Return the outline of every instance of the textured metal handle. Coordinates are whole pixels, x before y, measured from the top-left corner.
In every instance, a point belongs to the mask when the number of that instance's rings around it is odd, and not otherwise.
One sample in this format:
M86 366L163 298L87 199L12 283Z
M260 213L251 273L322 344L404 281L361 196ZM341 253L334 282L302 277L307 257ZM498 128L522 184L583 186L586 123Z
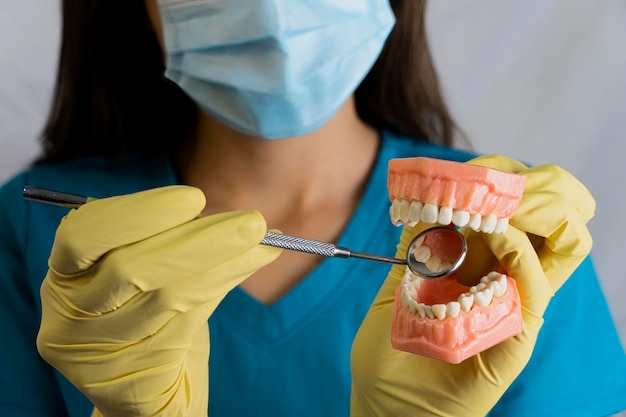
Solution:
M301 252L329 257L341 257L346 258L350 256L350 251L344 248L338 247L336 245L324 242L271 232L266 232L264 239L259 243L266 245Z

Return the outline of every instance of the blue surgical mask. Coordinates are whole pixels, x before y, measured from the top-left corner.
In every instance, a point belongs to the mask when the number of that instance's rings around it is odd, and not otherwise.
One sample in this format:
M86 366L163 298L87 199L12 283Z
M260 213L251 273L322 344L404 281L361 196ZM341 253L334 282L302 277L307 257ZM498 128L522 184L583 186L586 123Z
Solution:
M376 60L394 23L394 16L388 0L160 0L167 57L166 76L175 82L205 111L226 125L245 133L270 139L293 137L315 131L327 122L353 93Z

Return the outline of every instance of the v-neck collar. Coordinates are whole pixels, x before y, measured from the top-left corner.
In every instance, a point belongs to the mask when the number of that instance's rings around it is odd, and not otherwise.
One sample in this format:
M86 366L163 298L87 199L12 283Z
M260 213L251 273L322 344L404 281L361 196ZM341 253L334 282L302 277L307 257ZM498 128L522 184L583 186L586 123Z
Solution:
M337 287L351 272L350 261L341 259L324 259L316 268L287 293L273 304L267 305L257 300L239 287L232 290L218 307L222 313L236 318L240 325L269 341L281 336L331 297ZM388 154L381 145L368 183L351 219L336 244L340 246L364 252L368 251L369 243L373 241L377 225L382 221L389 221L384 214L384 210L377 212L380 218L372 218L371 206L384 203L387 196L386 182Z

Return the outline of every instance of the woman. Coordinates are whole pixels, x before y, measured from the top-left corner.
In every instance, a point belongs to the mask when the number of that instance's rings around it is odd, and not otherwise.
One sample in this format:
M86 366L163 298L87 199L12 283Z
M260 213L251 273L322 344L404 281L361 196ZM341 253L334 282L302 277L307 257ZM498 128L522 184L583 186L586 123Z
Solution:
M17 176L2 188L2 290L3 326L13 341L4 345L1 414L87 416L96 405L95 415L204 415L208 403L210 415L485 415L603 415L623 408L625 359L589 260L590 239L584 225L593 212L593 200L575 180L558 169L533 170L501 156L473 162L524 174L530 179L520 216L504 236L481 237L467 231L475 264L500 262L525 292L525 332L457 366L395 351L388 346L389 309L399 270L361 262L327 260L257 245L267 228L390 256L423 226L398 230L387 220L386 171L388 159L418 155L464 161L473 156L450 149L454 126L439 92L424 32L424 2L392 0L394 19L386 0L327 2L232 1L207 3L190 2L64 1L63 42L55 102L44 137L44 153L34 168ZM103 198L74 211L25 203L19 194L25 184ZM526 231L542 237L538 243L527 238ZM60 373L38 358L36 348Z

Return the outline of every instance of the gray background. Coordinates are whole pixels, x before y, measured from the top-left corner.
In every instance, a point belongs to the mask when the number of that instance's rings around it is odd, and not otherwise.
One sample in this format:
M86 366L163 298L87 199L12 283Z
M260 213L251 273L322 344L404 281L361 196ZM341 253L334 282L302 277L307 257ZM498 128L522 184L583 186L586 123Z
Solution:
M626 154L626 3L622 0L486 0L480 1L432 1L428 11L428 21L433 51L447 99L457 120L466 132L476 152L502 153L535 164L556 163L571 171L585 183L597 199L597 214L590 224L595 243L593 253L603 286L623 341L626 341L626 275L621 264L626 250L623 240L626 230L626 189L623 166ZM25 166L37 151L37 140L49 103L54 76L60 28L57 0L1 0L0 5L0 167L0 183Z

